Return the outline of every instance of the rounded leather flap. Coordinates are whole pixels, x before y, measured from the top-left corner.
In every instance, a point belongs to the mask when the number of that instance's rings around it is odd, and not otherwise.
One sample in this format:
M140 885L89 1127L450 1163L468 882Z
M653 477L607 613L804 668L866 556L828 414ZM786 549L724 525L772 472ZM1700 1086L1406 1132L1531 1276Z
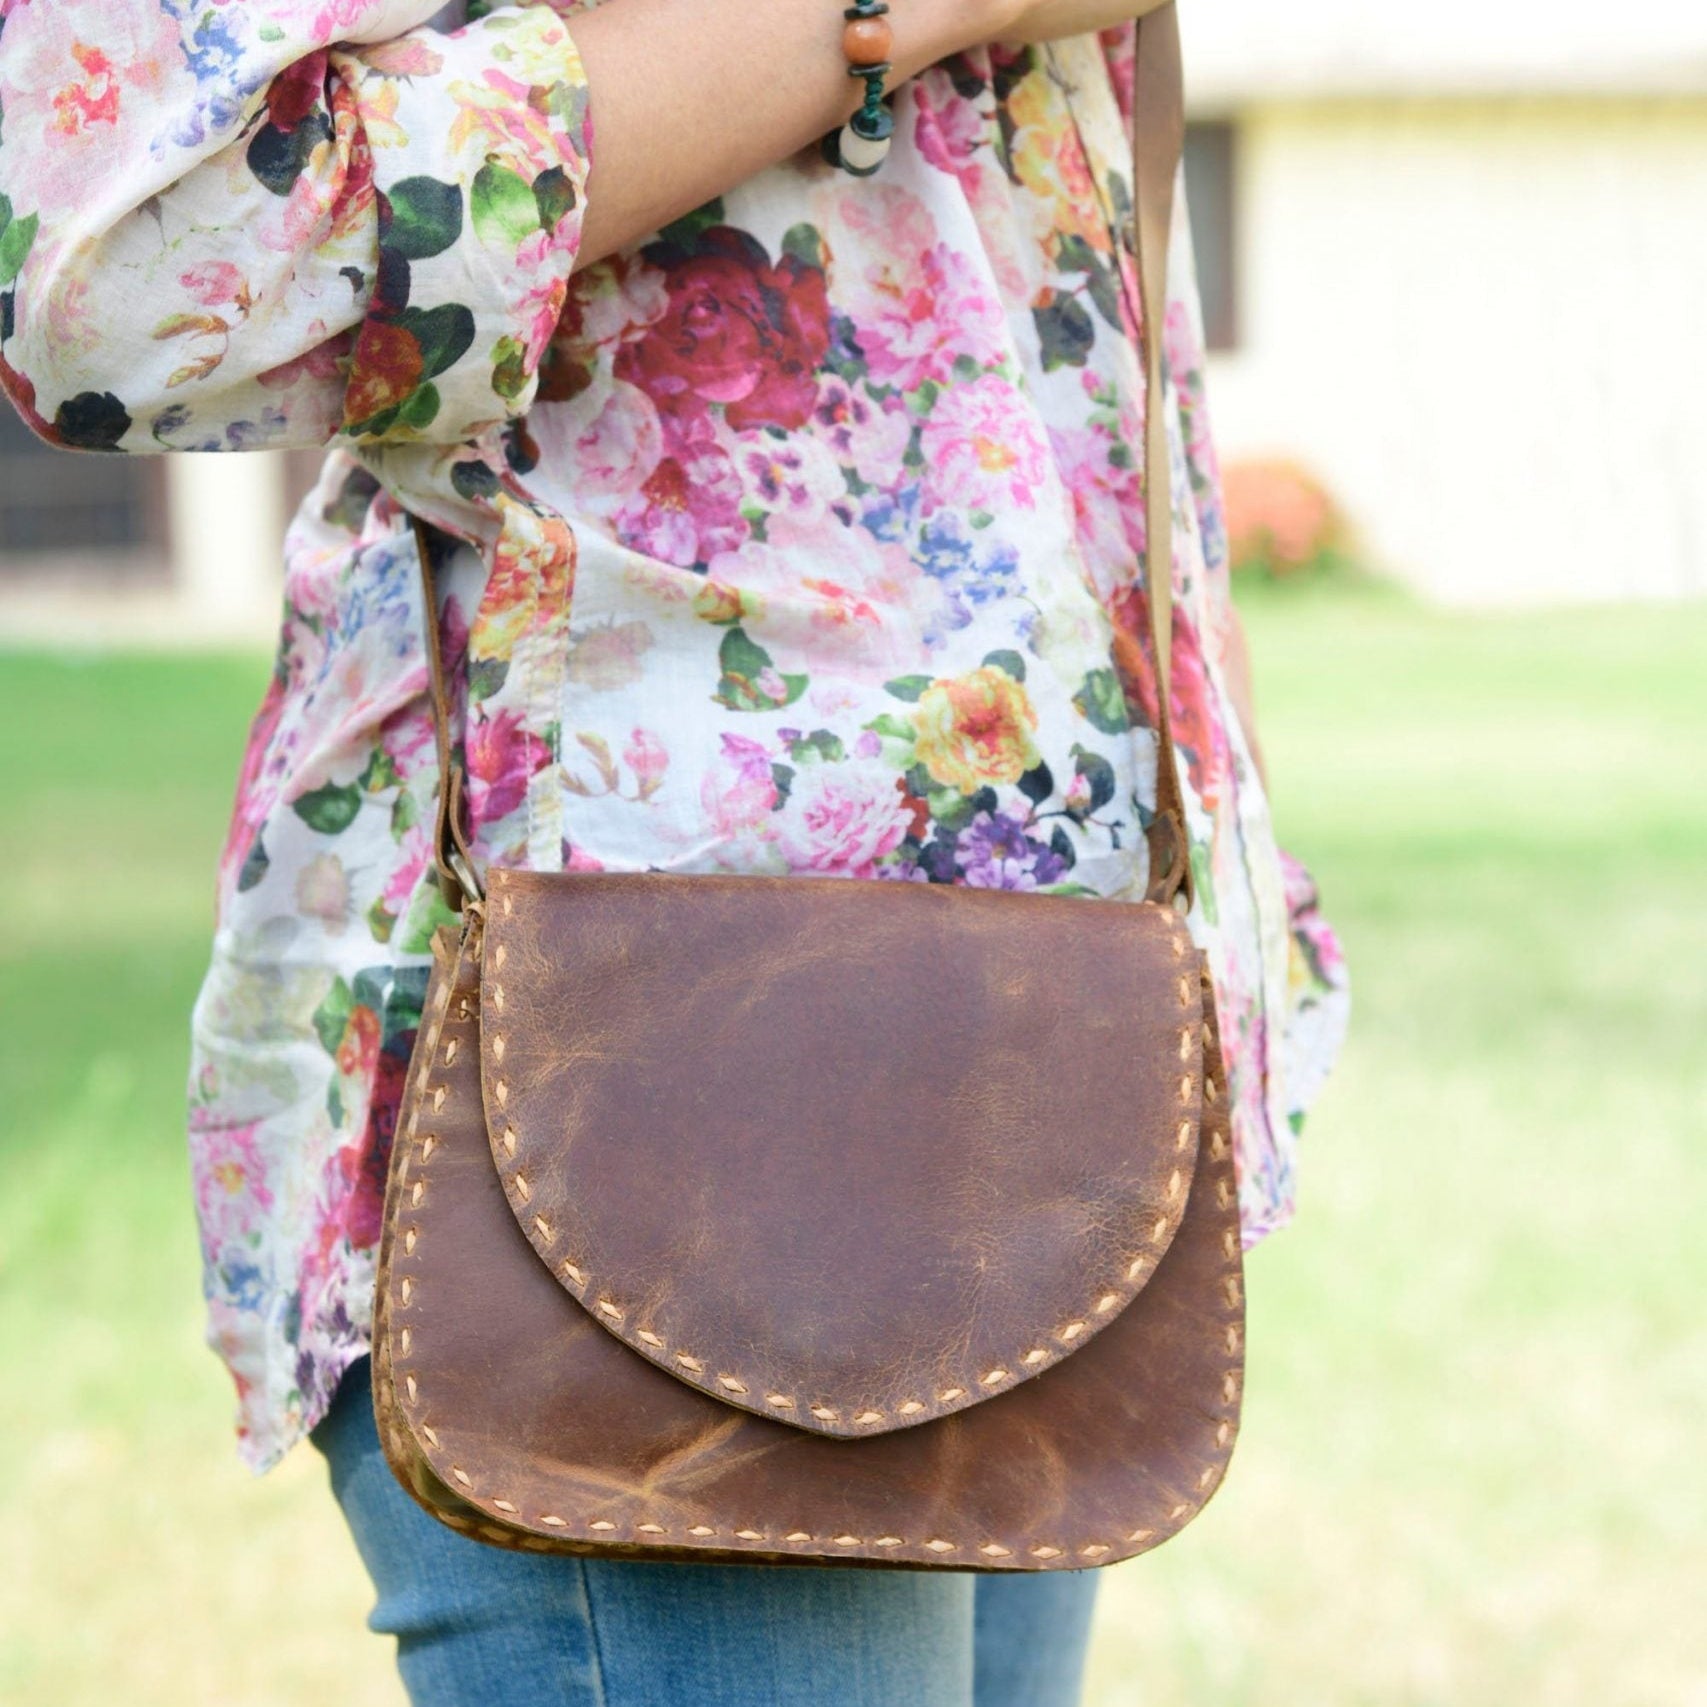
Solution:
M493 1157L517 1223L565 1289L632 1350L726 1403L825 1435L858 1436L919 1424L1013 1388L1089 1342L1143 1287L1177 1231L1196 1169L1202 1096L1202 1002L1196 952L1181 921L1157 905L837 879L499 873L492 873L481 990L482 1085Z

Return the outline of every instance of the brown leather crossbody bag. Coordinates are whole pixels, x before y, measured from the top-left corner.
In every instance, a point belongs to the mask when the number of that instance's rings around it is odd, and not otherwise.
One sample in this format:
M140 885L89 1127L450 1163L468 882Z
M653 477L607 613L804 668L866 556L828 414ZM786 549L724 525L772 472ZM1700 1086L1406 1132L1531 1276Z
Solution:
M1099 900L825 878L492 872L483 890L463 840L430 569L422 540L442 786L439 870L462 924L440 932L391 1165L376 1303L373 1393L391 1468L426 1509L462 1533L514 1549L697 1561L1012 1570L1103 1566L1155 1547L1200 1511L1224 1475L1241 1407L1243 1332L1241 1235L1212 990L1183 919L1191 894L1180 780L1164 692L1147 899ZM1177 28L1171 4L1140 22L1135 196L1149 398L1160 399L1167 240L1182 127ZM1146 439L1149 562L1172 560L1165 412L1151 402ZM1164 683L1172 633L1167 572L1153 577L1152 639Z

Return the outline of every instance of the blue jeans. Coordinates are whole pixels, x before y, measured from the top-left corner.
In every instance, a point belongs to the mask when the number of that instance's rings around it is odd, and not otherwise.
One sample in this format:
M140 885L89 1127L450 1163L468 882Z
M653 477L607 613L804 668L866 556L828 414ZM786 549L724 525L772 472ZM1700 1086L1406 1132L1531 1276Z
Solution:
M871 1570L672 1565L508 1553L462 1537L428 1517L396 1483L383 1457L371 1413L368 1361L347 1374L331 1411L311 1437L328 1460L333 1488L378 1593L369 1628L397 1637L399 1669L414 1707L847 1707L1073 1707L1078 1701L1097 1578L1093 1572L1001 1577Z

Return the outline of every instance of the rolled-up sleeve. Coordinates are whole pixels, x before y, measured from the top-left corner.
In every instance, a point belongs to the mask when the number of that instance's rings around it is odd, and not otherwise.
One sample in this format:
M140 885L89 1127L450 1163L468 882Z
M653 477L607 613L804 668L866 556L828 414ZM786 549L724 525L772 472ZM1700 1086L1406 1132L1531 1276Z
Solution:
M212 7L186 0L24 0L0 21L0 384L38 433L70 448L133 451L320 446L343 433L359 440L461 442L527 409L577 252L591 145L586 80L567 25L547 4L504 7L449 33L427 27L442 0L334 0Z

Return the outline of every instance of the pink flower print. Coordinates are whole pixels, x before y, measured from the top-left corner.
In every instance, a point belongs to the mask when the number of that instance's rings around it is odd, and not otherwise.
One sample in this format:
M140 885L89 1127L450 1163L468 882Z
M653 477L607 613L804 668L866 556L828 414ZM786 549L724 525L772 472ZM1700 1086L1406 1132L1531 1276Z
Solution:
M891 767L880 762L853 760L805 766L794 778L789 798L777 815L778 844L792 872L854 877L872 877L878 860L897 849L913 823L903 784Z
M521 712L511 709L471 720L467 738L470 814L475 825L488 825L504 818L523 804L531 778L550 763L552 753L544 741L522 728Z
M1114 459L1115 440L1102 427L1050 427L1049 436L1064 487L1073 508L1077 538L1099 590L1110 595L1131 576L1142 541L1133 524L1141 509L1136 468L1118 466Z
M228 262L208 262L181 273L179 282L189 290L196 301L207 307L216 307L229 303L246 313L251 305L247 279L239 268Z
M1048 466L1048 450L1030 411L1011 382L989 373L970 383L947 388L923 423L921 444L927 475L939 500L971 510L995 513L1009 507L1036 509Z
M761 743L748 737L726 734L721 737L723 766L708 770L701 787L701 804L716 834L731 839L765 821L775 806L777 791L771 754Z
M670 763L669 753L657 736L643 728L635 728L622 755L638 783L638 801L649 800L661 788Z
M830 376L822 384L814 417L820 436L841 463L859 475L865 484L886 490L896 484L911 437L912 423L902 399L892 393L878 400L837 376Z
M961 98L946 74L932 72L917 79L913 85L917 110L916 135L919 152L930 165L964 179L980 146L989 140L989 123L974 102Z
M739 474L705 417L691 422L685 432L666 432L663 456L639 490L617 514L616 523L623 543L680 568L704 567L715 555L739 549L750 533L741 511L743 492Z
M886 262L870 270L867 288L854 312L857 339L873 380L911 392L930 380L948 383L958 362L971 361L984 368L1000 360L1005 328L1002 311L965 254L938 242L903 272Z
M196 1203L205 1246L216 1249L228 1238L240 1237L253 1220L259 1219L273 1205L273 1194L267 1184L267 1170L261 1149L259 1121L236 1126L212 1126L198 1110L191 1116Z
M840 468L822 442L804 435L781 441L765 435L739 450L738 461L747 491L769 516L785 515L810 525L824 517L832 501L846 496L847 487Z
M708 403L723 405L729 425L739 431L769 426L797 429L806 422L816 401L816 372L830 348L829 306L824 273L788 254L775 266L754 238L726 226L703 232L694 251L668 266L669 310L644 342L625 347L619 358L619 373L643 387L665 411Z
M383 890L380 904L383 911L393 919L401 917L406 910L433 857L429 817L417 821L404 835L399 846L399 862Z

